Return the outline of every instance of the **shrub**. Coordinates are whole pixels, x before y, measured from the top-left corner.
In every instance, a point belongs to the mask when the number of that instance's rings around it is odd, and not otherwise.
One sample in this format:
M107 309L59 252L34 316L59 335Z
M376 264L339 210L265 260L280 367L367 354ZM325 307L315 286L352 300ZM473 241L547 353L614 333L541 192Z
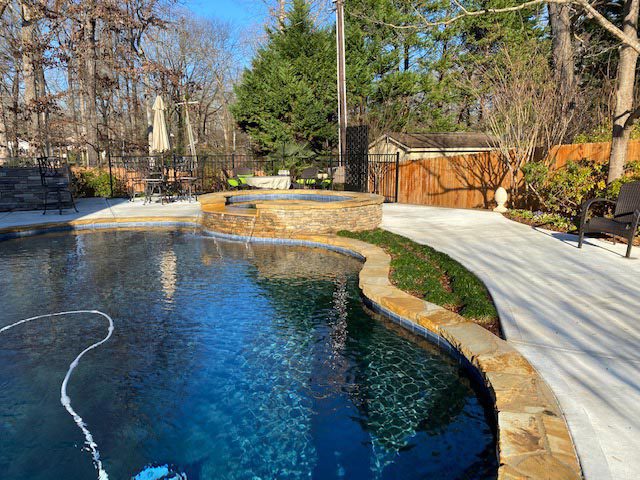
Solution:
M533 192L541 207L544 211L561 215L570 218L574 217L579 214L582 203L587 199L602 193L606 188L606 166L583 160L578 162L570 162L563 168L556 170L551 170L541 162L531 162L523 169L525 181L529 191Z
M606 192L606 198L615 199L618 197L620 190L621 186L626 183L640 180L640 161L632 161L627 164L625 168L625 175L608 185Z
M539 211L513 209L508 211L507 217L538 227L542 227L553 230L565 231L570 232L577 229L576 222L564 216L558 214Z
M109 172L105 170L95 169L76 169L73 173L73 182L77 197L111 197L110 179ZM117 195L117 189L114 183L114 195Z

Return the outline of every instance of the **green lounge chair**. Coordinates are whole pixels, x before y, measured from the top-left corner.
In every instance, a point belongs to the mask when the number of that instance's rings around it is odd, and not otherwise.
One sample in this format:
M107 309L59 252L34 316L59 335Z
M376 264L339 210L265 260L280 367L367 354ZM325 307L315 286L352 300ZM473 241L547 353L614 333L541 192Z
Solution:
M318 182L318 168L314 167L310 167L302 170L300 177L295 181L296 184L304 188L311 188L315 187Z

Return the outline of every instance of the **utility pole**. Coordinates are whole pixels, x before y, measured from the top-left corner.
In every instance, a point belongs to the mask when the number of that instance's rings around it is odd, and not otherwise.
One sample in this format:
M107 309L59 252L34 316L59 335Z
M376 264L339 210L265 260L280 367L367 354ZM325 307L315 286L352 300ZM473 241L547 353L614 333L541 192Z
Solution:
M339 138L339 164L343 164L343 159L346 154L347 109L346 80L345 53L344 16L344 0L333 0L336 7L336 37L337 59L337 80L338 102Z

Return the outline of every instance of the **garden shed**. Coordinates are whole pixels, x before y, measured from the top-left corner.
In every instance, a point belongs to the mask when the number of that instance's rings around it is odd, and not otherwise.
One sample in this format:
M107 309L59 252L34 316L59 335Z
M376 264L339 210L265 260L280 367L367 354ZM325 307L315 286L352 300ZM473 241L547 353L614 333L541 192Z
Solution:
M369 144L369 154L393 154L400 153L400 160L415 160L471 154L493 150L498 146L496 138L485 133L469 132L429 133L402 133L397 132L385 134Z

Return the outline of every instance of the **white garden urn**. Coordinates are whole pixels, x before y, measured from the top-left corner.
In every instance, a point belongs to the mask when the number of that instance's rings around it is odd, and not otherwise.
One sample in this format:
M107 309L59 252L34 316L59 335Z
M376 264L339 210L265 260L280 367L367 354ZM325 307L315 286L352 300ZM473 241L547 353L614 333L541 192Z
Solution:
M497 204L496 208L493 208L495 212L503 213L507 211L505 205L508 199L508 192L502 187L500 187L496 190L494 198Z

